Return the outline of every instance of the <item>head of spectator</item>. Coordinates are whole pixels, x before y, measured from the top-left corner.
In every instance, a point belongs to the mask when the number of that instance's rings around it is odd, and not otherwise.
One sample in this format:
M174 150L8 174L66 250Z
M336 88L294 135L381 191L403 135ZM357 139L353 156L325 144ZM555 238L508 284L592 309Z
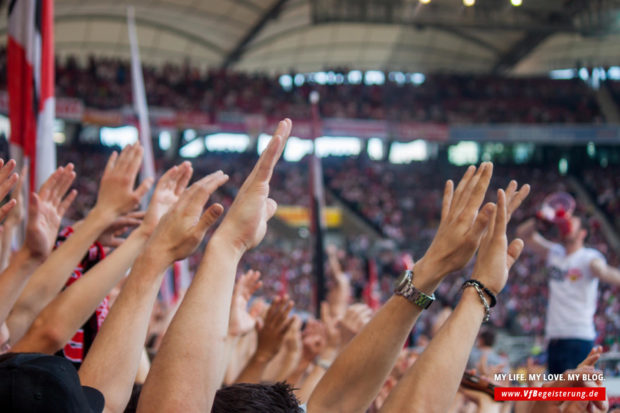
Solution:
M251 383L240 383L230 386L224 387L217 391L213 404L212 413L223 413L230 412L247 413L260 412L283 413L301 413L303 410L299 407L299 403L293 392L292 387L283 381L276 383L263 383L259 384Z
M0 404L9 411L29 412L96 413L102 412L104 407L104 398L101 392L91 387L81 385L77 372L71 363L64 358L34 353L8 353L0 357Z

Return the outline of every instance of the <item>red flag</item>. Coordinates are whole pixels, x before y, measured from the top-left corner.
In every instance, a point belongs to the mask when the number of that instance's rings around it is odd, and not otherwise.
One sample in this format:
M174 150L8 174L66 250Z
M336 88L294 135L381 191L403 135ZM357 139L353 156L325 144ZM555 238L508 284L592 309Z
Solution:
M36 190L56 168L56 156L53 138L55 111L54 88L54 49L53 26L54 7L53 0L12 0L9 5L7 59L9 102L9 112L11 127L11 140L13 155L19 163L27 162L30 166L30 190Z
M367 283L363 291L363 296L364 300L368 306L374 310L378 309L380 306L380 301L378 291L378 277L376 265L374 259L368 259L368 274Z

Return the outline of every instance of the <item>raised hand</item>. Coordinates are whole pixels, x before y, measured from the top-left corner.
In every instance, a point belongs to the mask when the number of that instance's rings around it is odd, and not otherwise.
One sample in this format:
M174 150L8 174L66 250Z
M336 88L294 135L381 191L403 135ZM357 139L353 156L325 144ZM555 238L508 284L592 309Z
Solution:
M276 297L273 301L265 317L263 327L258 330L258 343L256 353L256 358L267 361L270 360L277 354L279 349L282 344L287 331L294 319L288 317L289 313L293 306L293 302L289 300L287 296L283 297Z
M241 254L259 244L265 235L267 227L267 222L275 213L277 205L275 201L269 197L269 182L276 164L281 155L292 127L292 123L288 118L280 122L267 148L261 155L253 170L243 184L219 229L218 233L234 246Z
M145 214L145 211L134 211L121 216L115 219L109 227L98 237L97 241L105 247L116 248L120 246L125 240L121 235L125 234L129 229L137 227L141 224Z
M77 190L72 190L67 193L76 175L70 162L66 167L59 167L43 184L38 193L32 192L29 199L28 216L24 246L34 258L44 259L51 253L61 222L62 218L77 195Z
M6 218L5 224L15 227L19 226L23 221L26 215L26 204L24 201L24 191L25 193L24 183L28 181L28 166L24 165L20 173L16 184L12 191L12 197L15 199L16 203L15 207L11 209Z
M260 271L249 270L238 279L235 285L232 299L228 333L231 336L240 336L250 332L256 326L256 317L252 316L248 311L248 303L253 294L262 286L262 281L260 281Z
M9 192L18 180L18 174L14 173L13 172L16 164L14 160L10 160L5 165L3 160L0 158L0 199L3 199ZM16 199L12 199L0 207L0 220L1 222L16 205Z
M360 303L354 304L348 307L343 318L339 321L338 325L342 342L343 345L349 342L354 336L358 334L361 330L370 320L373 314L372 309L365 304Z
M303 358L308 361L311 362L324 350L327 345L327 340L328 340L326 328L320 321L314 320L309 320L306 324L306 326L302 333L303 353Z
M441 214L441 220L436 236L421 261L433 263L433 267L441 272L437 275L438 279L453 271L463 268L472 257L479 245L482 236L493 211L493 206L489 203L479 211L492 175L493 165L488 162L483 162L477 170L473 165L469 167L455 190L451 180L447 181L444 191Z
M125 146L119 156L115 151L110 157L104 171L100 185L97 202L95 208L100 210L115 217L122 215L137 208L141 200L153 184L153 179L147 179L143 182L134 191L134 184L142 161L143 149L139 144Z
M189 256L198 246L203 239L207 230L219 217L223 211L223 206L219 204L213 204L203 213L204 207L212 193L229 179L222 171L217 171L196 182L185 191L174 206L163 216L155 229L148 245L162 258L171 263Z
M497 294L502 290L506 283L508 276L508 271L521 254L524 244L521 239L516 239L508 245L506 233L506 229L508 217L506 194L501 188L498 192L498 200L496 210L487 230L482 240L474 268L472 278L477 279L493 292Z
M159 180L156 186L144 218L141 229L151 234L161 218L179 199L186 187L192 177L193 171L191 164L186 161L177 166L170 168Z

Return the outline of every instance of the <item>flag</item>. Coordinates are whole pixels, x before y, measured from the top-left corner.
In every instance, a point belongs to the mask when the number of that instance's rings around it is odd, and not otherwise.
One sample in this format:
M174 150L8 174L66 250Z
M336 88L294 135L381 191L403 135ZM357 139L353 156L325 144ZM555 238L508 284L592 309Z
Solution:
M46 180L56 167L56 153L53 139L55 112L54 85L54 32L53 25L54 7L53 0L11 0L9 5L8 21L7 70L9 101L9 111L11 131L10 141L12 155L21 167L24 163L29 163L30 173L29 189L34 191Z
M132 90L134 109L138 118L138 124L139 138L144 150L144 161L142 165L141 176L142 181L148 178L155 178L155 170L149 119L148 109L145 91L142 69L137 40L133 7L129 7L127 13L129 42L130 40L131 60Z
M366 285L363 290L362 295L366 304L372 309L375 310L380 307L380 302L378 290L378 279L377 268L375 260L370 257L367 262L367 281Z
M320 303L326 299L326 287L324 265L325 261L324 238L325 229L324 208L324 185L321 161L316 152L316 145L313 143L313 150L309 158L310 164L310 193L311 197L310 210L310 228L312 236L313 269L316 280L316 310L318 315L320 315ZM313 91L310 95L312 107L313 138L316 142L320 128L320 124L318 105L318 93Z

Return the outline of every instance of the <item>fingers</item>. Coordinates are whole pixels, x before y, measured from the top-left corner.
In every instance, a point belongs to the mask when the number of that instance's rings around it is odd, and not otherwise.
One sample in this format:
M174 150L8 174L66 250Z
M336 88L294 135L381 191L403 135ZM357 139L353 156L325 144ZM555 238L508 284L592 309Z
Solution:
M210 174L196 182L189 188L190 194L189 198L191 202L201 206L201 208L205 205L209 197L215 190L226 182L229 177L220 170Z
M254 175L255 178L262 182L268 182L272 176L273 170L283 151L291 131L292 125L291 120L287 118L280 122L267 148L261 155L251 175Z
M452 180L448 180L445 185L443 197L442 201L441 218L442 223L446 219L450 211L451 206L454 192L454 185Z
M507 222L506 196L506 195L503 189L498 189L498 199L496 211L496 216L494 230L494 239L498 240L506 236Z
M62 217L66 212L72 203L75 199L78 193L78 191L74 189L70 191L70 192L59 205L57 209L58 214Z
M15 161L11 159L11 160L4 165L0 170L0 199L4 198L10 191L17 181L19 177L17 173L12 173L15 167Z
M54 205L58 205L61 201L72 184L76 176L73 164L69 163L64 169L52 187L50 187L49 198Z
M267 215L266 219L269 220L274 215L277 210L277 205L276 201L270 198L267 198L266 203L266 209Z
M140 185L134 192L134 194L138 200L142 200L142 199L148 192L152 186L154 181L154 179L149 177L150 178L145 179Z
M521 187L522 188L511 197L507 197L508 203L507 211L508 215L508 219L509 221L513 213L522 203L526 199L529 194L531 189L529 184L526 184Z
M18 202L14 199L12 199L6 203L1 207L0 208L0 221L4 220L6 216L16 204Z
M472 165L467 169L465 173L461 179L454 192L453 198L452 200L451 211L453 211L455 206L459 204L465 188L468 185L476 170L476 167Z
M217 221L218 218L224 213L224 208L221 204L217 203L212 205L204 212L199 221L197 225L200 231L204 232Z
M464 215L465 222L472 222L483 201L492 177L493 168L493 164L489 162L485 162L479 167L478 171L470 181L463 194L463 201L467 200L467 201L463 208L464 208L465 216Z
M524 242L520 239L515 239L509 244L507 252L507 266L509 270L514 263L519 257L522 251L524 246Z
M115 150L110 156L104 170L104 176L109 173L113 170L115 165L118 158L118 154Z
M480 239L489 225L495 213L496 207L495 203L487 203L480 211L477 216L475 220L473 225L470 230L470 234L472 238L477 240Z
M181 171L181 176L177 180L177 185L175 189L175 194L180 195L186 188L193 174L193 169L190 163L186 161L179 166Z

